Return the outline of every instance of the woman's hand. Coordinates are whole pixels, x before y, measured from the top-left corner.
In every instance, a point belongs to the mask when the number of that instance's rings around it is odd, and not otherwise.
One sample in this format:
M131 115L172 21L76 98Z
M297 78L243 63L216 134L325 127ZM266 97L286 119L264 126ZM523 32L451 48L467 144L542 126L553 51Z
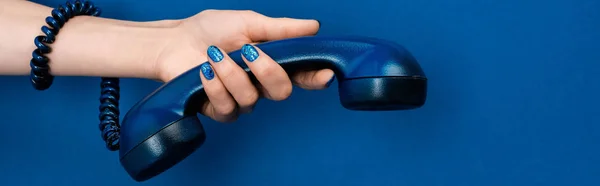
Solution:
M250 112L259 98L264 97L275 101L283 100L290 96L293 84L306 89L322 89L328 87L334 76L333 71L326 69L303 72L288 75L279 64L274 61L253 44L266 41L313 35L319 30L319 22L315 20L305 20L285 18L271 18L252 11L206 10L196 15L180 21L175 28L176 35L163 50L157 60L156 68L158 77L163 81L168 81L182 73L202 63L200 77L210 101L204 104L201 113L219 122L230 122L236 120L239 114ZM242 57L260 83L259 85L253 85L245 71L233 62L227 53L238 49L242 50Z
M61 29L59 38L52 45L52 52L47 55L50 60L50 73L55 76L83 76L158 79L165 82L204 62L200 76L210 101L203 105L201 113L218 121L227 122L235 120L240 113L250 112L260 96L273 100L284 100L292 93L292 83L306 89L325 89L333 78L333 71L328 69L288 74L276 63L252 44L266 41L313 35L319 30L319 23L315 20L305 20L285 18L271 18L251 11L207 10L182 20L165 20L145 22L138 22L87 16L74 17ZM27 1L0 1L0 6L13 8L4 10L0 16L0 25L12 25L0 38L0 75L29 75L31 68L29 64L31 52L36 48L31 39L41 34L40 26L52 8ZM244 59L260 83L256 86L251 83L247 74L226 55L229 51L243 49L247 55Z

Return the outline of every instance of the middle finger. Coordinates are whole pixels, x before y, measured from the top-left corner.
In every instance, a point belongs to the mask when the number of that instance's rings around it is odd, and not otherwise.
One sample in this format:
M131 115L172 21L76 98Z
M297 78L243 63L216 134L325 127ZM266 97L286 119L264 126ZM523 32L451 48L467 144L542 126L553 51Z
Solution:
M250 112L256 103L259 98L259 93L244 70L240 67L222 50L215 46L209 46L207 52L208 57L209 55L209 60L221 80L226 88L236 101L239 106L240 112L245 113Z
M258 48L250 44L246 44L242 47L241 52L244 60L247 65L265 90L266 97L273 100L283 100L290 96L292 89L292 85L291 81L289 77L285 71L280 65L267 55Z

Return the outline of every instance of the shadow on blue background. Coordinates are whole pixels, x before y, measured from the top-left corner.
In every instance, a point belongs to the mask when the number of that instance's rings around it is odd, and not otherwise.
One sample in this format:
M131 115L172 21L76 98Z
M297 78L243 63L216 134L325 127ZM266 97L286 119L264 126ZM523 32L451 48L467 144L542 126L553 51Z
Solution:
M253 114L244 116L236 124L224 125L202 118L209 136L204 146L189 158L169 171L147 182L137 184L129 178L118 162L118 154L105 149L97 126L98 78L57 78L55 85L48 91L38 92L31 88L26 77L0 77L3 88L0 99L4 128L0 132L0 178L6 186L33 185L112 185L234 185L238 186L303 185L483 185L561 185L600 185L600 121L599 117L600 74L600 2L593 0L552 0L548 1L512 0L400 1L396 0L346 1L283 1L267 0L175 1L95 0L96 4L103 8L103 16L131 20L146 20L184 18L205 9L251 9L266 15L318 19L323 23L320 35L365 35L393 40L407 47L420 62L430 79L429 100L422 109L401 112L354 112L343 109L339 104L336 86L324 91L296 90L291 98L282 102L261 101ZM126 110L160 84L151 81L126 79L123 83L121 109ZM52 7L64 1L59 0L36 1Z

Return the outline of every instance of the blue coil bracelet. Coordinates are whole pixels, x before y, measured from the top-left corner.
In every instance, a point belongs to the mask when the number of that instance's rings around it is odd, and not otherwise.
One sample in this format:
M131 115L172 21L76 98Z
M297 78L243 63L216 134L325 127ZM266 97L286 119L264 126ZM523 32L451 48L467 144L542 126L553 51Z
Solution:
M59 6L51 11L51 15L44 19L48 26L44 25L41 29L44 34L35 37L34 41L36 48L33 52L30 64L31 68L30 77L31 82L34 88L41 91L48 89L53 84L54 76L50 74L50 59L45 55L52 51L50 44L54 43L59 31L65 24L68 20L76 16L100 16L101 10L89 1L83 1L78 0L74 1L69 1L64 4ZM100 112L99 117L100 122L99 126L103 140L106 142L106 147L113 152L119 149L120 126L119 123L119 78L114 78L102 77L101 80Z

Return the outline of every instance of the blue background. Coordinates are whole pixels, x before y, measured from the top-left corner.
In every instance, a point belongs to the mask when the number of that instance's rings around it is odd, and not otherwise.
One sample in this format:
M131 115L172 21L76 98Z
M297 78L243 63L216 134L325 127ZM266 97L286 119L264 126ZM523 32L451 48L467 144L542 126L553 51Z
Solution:
M327 0L278 1L274 0L222 0L218 1L182 0L95 0L104 9L103 17L133 20L146 20L184 18L205 9L251 9L267 15L319 19L322 23L321 35L366 35L393 40L407 47L418 59L430 79L429 99L424 107L417 110L393 112L354 112L343 109L339 104L336 87L321 91L296 90L290 99L282 102L261 101L253 114L244 116L236 124L224 125L202 118L209 136L203 147L189 158L169 171L147 182L139 183L132 181L118 163L118 154L105 150L97 125L99 78L59 78L49 91L37 92L30 87L27 77L0 77L3 95L0 99L3 125L0 131L0 179L3 185L86 185L93 186L148 185L264 186L297 185L446 185L528 185L600 185L600 108L600 76L600 1L594 0L427 0L417 1L395 0ZM151 81L127 79L123 83L122 109L126 110L160 84ZM64 2L59 0L37 1L52 6Z

